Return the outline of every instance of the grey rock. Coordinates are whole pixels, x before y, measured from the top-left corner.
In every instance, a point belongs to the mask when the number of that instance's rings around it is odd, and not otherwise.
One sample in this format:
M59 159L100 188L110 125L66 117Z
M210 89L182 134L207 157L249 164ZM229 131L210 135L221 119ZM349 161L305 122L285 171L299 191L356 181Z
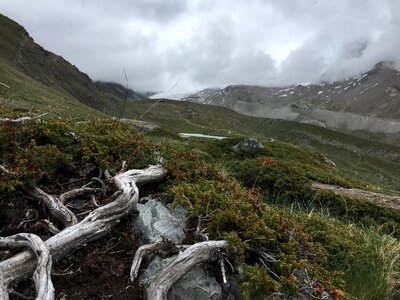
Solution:
M222 291L221 287L214 277L210 275L207 265L196 267L190 271L175 284L171 289L168 295L168 300L184 300L188 299L197 300L210 300L208 299L217 300L222 299Z
M195 300L218 300L222 299L222 291L221 287L209 270L210 266L206 264L199 266L192 269L173 285L168 294L168 300L184 300L188 299ZM163 259L158 256L156 256L149 265L145 272L141 277L141 283L146 285L162 268L176 258L175 256L169 258Z
M140 278L140 282L145 285L147 285L152 278L165 266L171 262L177 257L176 255L168 258L162 258L158 255L156 255L150 263L148 267L147 267L145 271Z
M260 149L264 148L264 147L261 142L260 142L255 138L247 138L245 139L239 143L237 145L233 146L233 150L235 151L247 149L247 150L251 150Z
M137 209L139 212L134 224L135 230L140 234L142 243L144 244L154 242L163 238L165 238L178 244L181 244L185 237L186 211L182 208L173 209L164 205L164 204L156 199L150 198L145 204L137 203Z

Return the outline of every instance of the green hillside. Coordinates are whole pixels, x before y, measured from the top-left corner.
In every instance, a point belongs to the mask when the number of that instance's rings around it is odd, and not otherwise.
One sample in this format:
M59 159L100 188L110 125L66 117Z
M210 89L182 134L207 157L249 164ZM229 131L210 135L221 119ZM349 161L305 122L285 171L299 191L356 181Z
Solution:
M0 14L0 67L1 71L0 80L0 96L9 107L30 109L34 107L59 114L76 115L100 115L87 107L88 106L111 115L117 115L124 99L106 90L101 90L86 74L81 72L73 65L61 57L44 49L33 40L22 26ZM68 114L64 109L68 107ZM86 105L78 105L79 102Z
M124 116L128 118L145 120L176 132L184 132L213 134L227 136L247 136L270 140L274 139L292 144L310 148L323 154L337 165L337 172L344 176L368 182L372 185L377 185L387 192L398 192L398 183L400 179L400 163L397 158L400 153L400 147L373 141L317 126L282 120L260 118L241 115L229 109L225 108L179 101L146 101L127 106Z

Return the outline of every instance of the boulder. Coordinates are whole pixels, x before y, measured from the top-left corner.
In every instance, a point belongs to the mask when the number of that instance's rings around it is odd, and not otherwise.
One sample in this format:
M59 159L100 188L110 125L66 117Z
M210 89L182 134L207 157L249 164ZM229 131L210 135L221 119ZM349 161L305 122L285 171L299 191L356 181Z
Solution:
M247 138L242 141L234 146L233 145L233 149L234 151L243 150L251 150L260 149L264 148L264 147L261 142L260 142L255 138Z
M181 244L185 237L186 212L181 206L174 209L165 205L156 198L149 198L147 202L143 204L138 202L137 209L139 213L135 221L134 227L136 232L140 235L142 244L152 243L163 238L173 241L174 243Z

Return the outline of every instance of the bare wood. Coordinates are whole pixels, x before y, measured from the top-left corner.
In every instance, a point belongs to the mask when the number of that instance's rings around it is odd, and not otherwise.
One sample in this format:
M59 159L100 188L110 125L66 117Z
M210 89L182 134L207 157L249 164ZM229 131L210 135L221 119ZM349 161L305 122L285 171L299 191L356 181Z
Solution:
M34 117L26 117L28 116L18 118L16 119L4 118L0 118L0 122L10 123L14 125L21 124L25 123L27 121L37 119L47 115L49 113L43 113L39 115Z
M0 165L0 175L5 175L9 173L9 171L2 165Z
M136 278L138 274L140 267L142 261L144 257L151 253L161 249L165 249L169 247L173 246L173 243L169 241L165 240L159 240L159 241L141 246L136 252L132 263L130 274L130 279L132 283Z
M97 193L102 192L102 189L96 188L90 188L84 187L82 188L74 189L66 192L60 195L59 197L59 201L63 204L64 204L70 199L75 198L79 196L83 196Z
M24 191L32 197L42 203L46 206L50 213L56 220L60 222L66 227L72 226L78 222L78 220L74 213L65 206L61 202L56 196L48 194L39 188L24 187Z
M16 173L14 172L9 171L9 170L2 165L0 163L0 175L4 175L2 176L9 174L16 175Z
M227 245L227 241L223 240L218 241L208 241L197 243L191 246L184 251L180 253L176 259L165 267L151 280L147 289L147 299L156 300L163 300L167 299L167 295L169 290L173 284L194 267L202 263L216 259L215 252Z
M223 283L225 284L227 283L227 279L226 274L225 267L224 263L223 258L220 258L219 262L221 270L222 280L223 278Z
M102 237L110 231L112 227L119 223L120 219L126 216L135 208L139 198L139 192L135 182L140 181L141 183L158 181L165 177L167 171L161 166L151 166L143 170L130 170L121 174L117 174L114 178L115 184L121 189L112 196L115 200L105 205L94 210L80 222L65 229L47 240L45 244L49 250L52 257L53 261L57 261L73 251L84 246L88 243ZM29 276L35 268L35 262L32 253L24 251L0 263L0 273L3 278L11 283ZM0 289L2 288L0 283Z
M54 234L58 234L60 231L53 223L46 219L41 219L43 220L38 221L38 224L40 224L46 228L50 233Z
M30 248L37 258L37 266L35 271L33 274L33 278L37 295L37 299L51 300L54 299L54 288L51 279L51 274L52 260L48 249L44 242L37 235L25 233L21 233L8 237L0 237L0 248L6 248L26 247ZM0 277L0 280L5 280L0 285L4 288L0 288L0 297L6 299L8 296L7 286L11 283L5 279Z

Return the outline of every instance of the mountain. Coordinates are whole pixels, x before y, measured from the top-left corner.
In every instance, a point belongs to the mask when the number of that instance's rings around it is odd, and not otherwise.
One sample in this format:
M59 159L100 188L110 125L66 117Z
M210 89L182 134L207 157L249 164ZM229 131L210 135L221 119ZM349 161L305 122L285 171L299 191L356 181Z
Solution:
M36 108L52 112L56 114L64 114L66 110L70 110L71 115L100 115L99 111L94 113L90 108L112 115L121 115L124 96L117 92L118 84L97 84L90 79L88 75L83 72L60 56L48 51L36 44L23 27L7 17L0 14L0 67L2 71L0 75L0 99L6 106L29 109ZM129 92L136 99L146 99L133 92Z
M253 116L294 120L334 128L339 128L351 130L367 130L373 132L395 133L400 131L400 71L396 69L394 64L390 62L380 62L370 71L344 80L331 83L324 83L317 85L300 85L285 87L268 87L239 85L229 86L223 89L206 89L187 98L191 101L206 104L229 107L240 113Z
M149 98L145 95L141 93L136 92L131 89L127 88L122 85L117 83L111 82L96 81L95 83L100 90L106 93L112 94L113 95L119 98L124 99L128 94L128 100L136 101L139 100L145 100Z

